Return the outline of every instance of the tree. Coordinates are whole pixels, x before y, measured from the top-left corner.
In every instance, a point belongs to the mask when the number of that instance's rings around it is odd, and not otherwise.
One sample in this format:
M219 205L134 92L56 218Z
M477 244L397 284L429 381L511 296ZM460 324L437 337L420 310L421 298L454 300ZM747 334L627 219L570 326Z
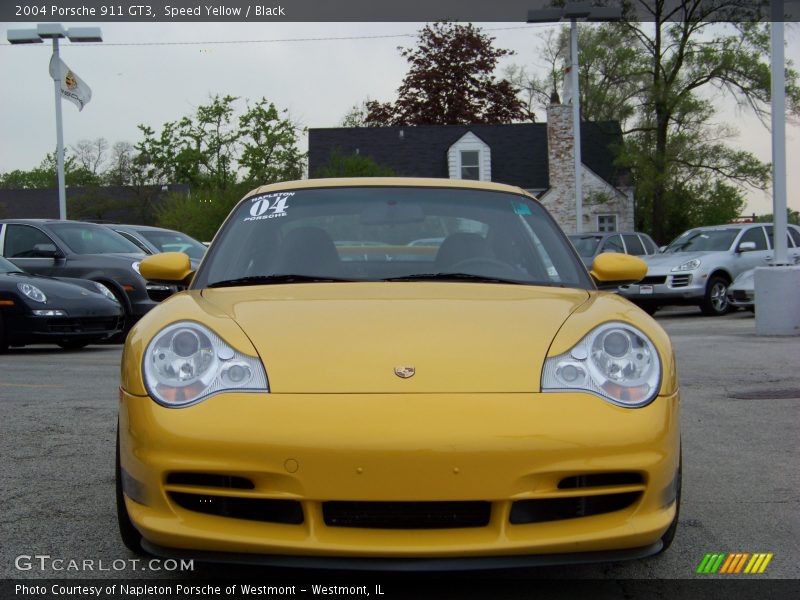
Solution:
M337 148L331 154L327 164L316 173L315 177L323 178L346 177L391 177L396 175L393 169L379 164L369 157L355 154L345 155Z
M581 119L587 121L618 121L624 129L628 120L635 112L635 100L646 84L643 79L645 74L637 61L637 39L626 26L615 24L596 27L581 26L578 30L579 64L579 86ZM550 29L543 34L536 58L544 61L547 71L545 75L530 73L523 67L513 64L506 69L506 77L518 87L525 101L531 120L535 120L534 111L550 104L554 92L558 94L561 90L570 66L570 27L563 27L556 31ZM566 102L566 98L559 99Z
M163 203L156 210L156 225L163 227L181 231L199 240L211 240L220 226L231 210L247 191L240 185L223 192L214 191L207 189L202 189L189 195L173 193L168 195Z
M239 130L241 149L240 166L248 171L244 179L253 186L301 178L304 172L305 155L298 150L298 135L302 129L287 118L282 118L274 104L263 98L257 103L248 107L247 111L239 118Z
M398 91L398 99L393 103L367 102L366 124L371 125L395 125L507 123L524 119L526 114L513 86L508 80L496 80L493 74L500 58L511 55L512 51L493 48L493 38L483 34L471 24L464 25L438 22L421 29L416 48L401 48L400 53L410 63L410 67Z
M150 168L148 174L152 183L186 183L198 188L205 186L223 190L236 180L235 165L236 142L239 136L232 125L234 109L233 105L237 98L229 95L222 97L217 95L212 97L209 104L199 106L193 116L186 116L178 121L165 123L159 136L148 126L138 125L144 139L135 146Z
M134 179L134 166L135 162L134 147L130 142L116 142L111 148L108 163L108 167L104 174L105 183L118 186L131 185Z
M352 106L344 116L339 125L346 128L365 127L377 125L374 123L369 123L367 120L369 110L368 105L372 102L369 97L367 97L359 103Z
M140 172L148 183L183 183L191 185L192 195L172 194L156 209L156 220L159 225L180 230L200 239L210 239L236 202L250 189L259 185L300 178L304 174L306 155L298 149L300 126L290 120L285 111L280 111L264 98L253 104L246 104L244 111L237 111L237 98L229 95L223 96L215 95L208 104L199 106L193 115L184 117L178 121L165 123L159 134L147 126L139 125L145 139L135 146L138 153L133 160L133 173Z
M650 231L660 243L679 233L675 228L688 208L681 201L708 205L713 199L725 200L728 215L739 202L730 185L764 188L769 180L769 169L750 153L732 150L724 143L737 133L733 127L714 125L718 99L724 95L735 98L741 107L748 107L763 119L768 112L770 91L769 34L766 24L754 21L760 4L742 0L638 0L626 8L634 6L649 13L649 22L628 21L598 26L591 34L582 33L580 78L582 113L585 118L615 118L623 123L624 145L618 162L632 170L636 187L637 227ZM797 114L800 101L797 75L790 65L787 69L787 104L791 113ZM693 212L693 219L718 218L717 213L700 210ZM720 26L719 21L732 21L734 14L738 22Z
M9 189L42 189L58 187L56 150L52 153L47 155L36 168L27 171L15 170L6 173L0 174L0 188ZM75 157L68 155L65 149L64 171L65 175L65 185L69 187L74 186L80 186L95 185L99 183L99 178L89 170L77 163Z
M794 210L787 206L787 223L789 224L800 225L800 211ZM754 222L773 223L774 221L774 217L772 213L761 215L755 217Z
M186 116L176 122L166 122L158 135L149 126L139 125L144 137L136 146L140 164L146 167L146 178L151 183L186 183L197 189L226 191L241 181L240 170L246 171L243 179L260 184L302 177L306 156L297 149L299 127L287 118L282 117L274 105L263 98L237 117L235 104L239 99L230 95L222 96L212 96L209 104L199 106L193 116Z
M94 140L84 139L79 141L72 149L76 159L77 163L97 177L100 177L103 171L103 166L106 161L109 145L107 140L103 137L99 137Z
M122 202L117 198L112 197L108 192L101 187L95 186L90 186L84 190L79 194L72 196L67 199L67 205L69 218L73 219L106 220L109 218L109 213L134 207L128 202Z

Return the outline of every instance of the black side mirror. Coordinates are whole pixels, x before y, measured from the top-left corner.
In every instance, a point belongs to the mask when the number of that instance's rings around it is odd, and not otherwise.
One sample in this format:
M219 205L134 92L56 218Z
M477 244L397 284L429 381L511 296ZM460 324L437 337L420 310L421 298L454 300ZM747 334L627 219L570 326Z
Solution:
M59 258L63 257L63 253L52 243L41 243L39 244L35 244L33 248L33 256L39 258Z

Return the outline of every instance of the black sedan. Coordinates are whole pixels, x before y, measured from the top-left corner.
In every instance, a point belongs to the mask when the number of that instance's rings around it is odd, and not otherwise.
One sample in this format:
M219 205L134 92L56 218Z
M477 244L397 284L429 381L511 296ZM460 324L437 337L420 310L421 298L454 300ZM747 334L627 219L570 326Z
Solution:
M61 279L32 275L22 270L4 258L0 257L0 353L10 346L22 346L30 344L56 344L66 349L75 349L111 337L123 328L123 308L108 288L97 282L78 279Z

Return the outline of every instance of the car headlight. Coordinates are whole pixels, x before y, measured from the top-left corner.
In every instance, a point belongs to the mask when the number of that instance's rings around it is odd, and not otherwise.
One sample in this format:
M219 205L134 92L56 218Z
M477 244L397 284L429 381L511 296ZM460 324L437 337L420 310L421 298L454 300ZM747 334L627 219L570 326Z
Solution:
M101 283L97 282L93 282L98 291L104 296L109 299L115 302L119 303L119 302L115 295L111 291L108 287Z
M143 367L144 381L149 394L155 401L164 406L177 408L196 403L222 391L269 391L266 373L259 359L239 353L208 328L196 322L182 321L168 326L159 332L149 343L143 356Z
M654 399L658 392L661 376L661 365L658 353L654 345L646 335L633 326L617 322L611 322L599 326L592 330L567 353L546 359L542 379L542 392L580 390L595 394L616 405L632 408L644 406Z
M670 272L674 272L689 271L694 270L700 267L701 263L700 259L692 259L685 262L678 266L672 268Z
M37 287L31 284L27 283L18 283L17 287L21 293L30 299L37 302L43 303L47 303L47 298L43 291Z
M138 261L131 264L131 267L136 273L140 274L140 261Z

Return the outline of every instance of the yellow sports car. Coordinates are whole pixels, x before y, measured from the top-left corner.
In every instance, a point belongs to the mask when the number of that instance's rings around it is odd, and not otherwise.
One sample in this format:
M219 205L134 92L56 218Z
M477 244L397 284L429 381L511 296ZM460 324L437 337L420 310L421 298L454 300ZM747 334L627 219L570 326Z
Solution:
M121 537L129 548L162 556L278 564L415 568L423 561L447 568L544 564L643 557L666 549L675 534L680 496L679 391L671 342L656 321L618 295L597 290L640 280L647 268L635 256L598 255L589 274L560 228L532 196L513 186L456 180L375 178L296 181L260 187L243 198L222 226L195 274L183 253L164 253L143 259L139 270L150 281L188 284L188 289L159 304L129 332L122 359L117 456L117 499Z

